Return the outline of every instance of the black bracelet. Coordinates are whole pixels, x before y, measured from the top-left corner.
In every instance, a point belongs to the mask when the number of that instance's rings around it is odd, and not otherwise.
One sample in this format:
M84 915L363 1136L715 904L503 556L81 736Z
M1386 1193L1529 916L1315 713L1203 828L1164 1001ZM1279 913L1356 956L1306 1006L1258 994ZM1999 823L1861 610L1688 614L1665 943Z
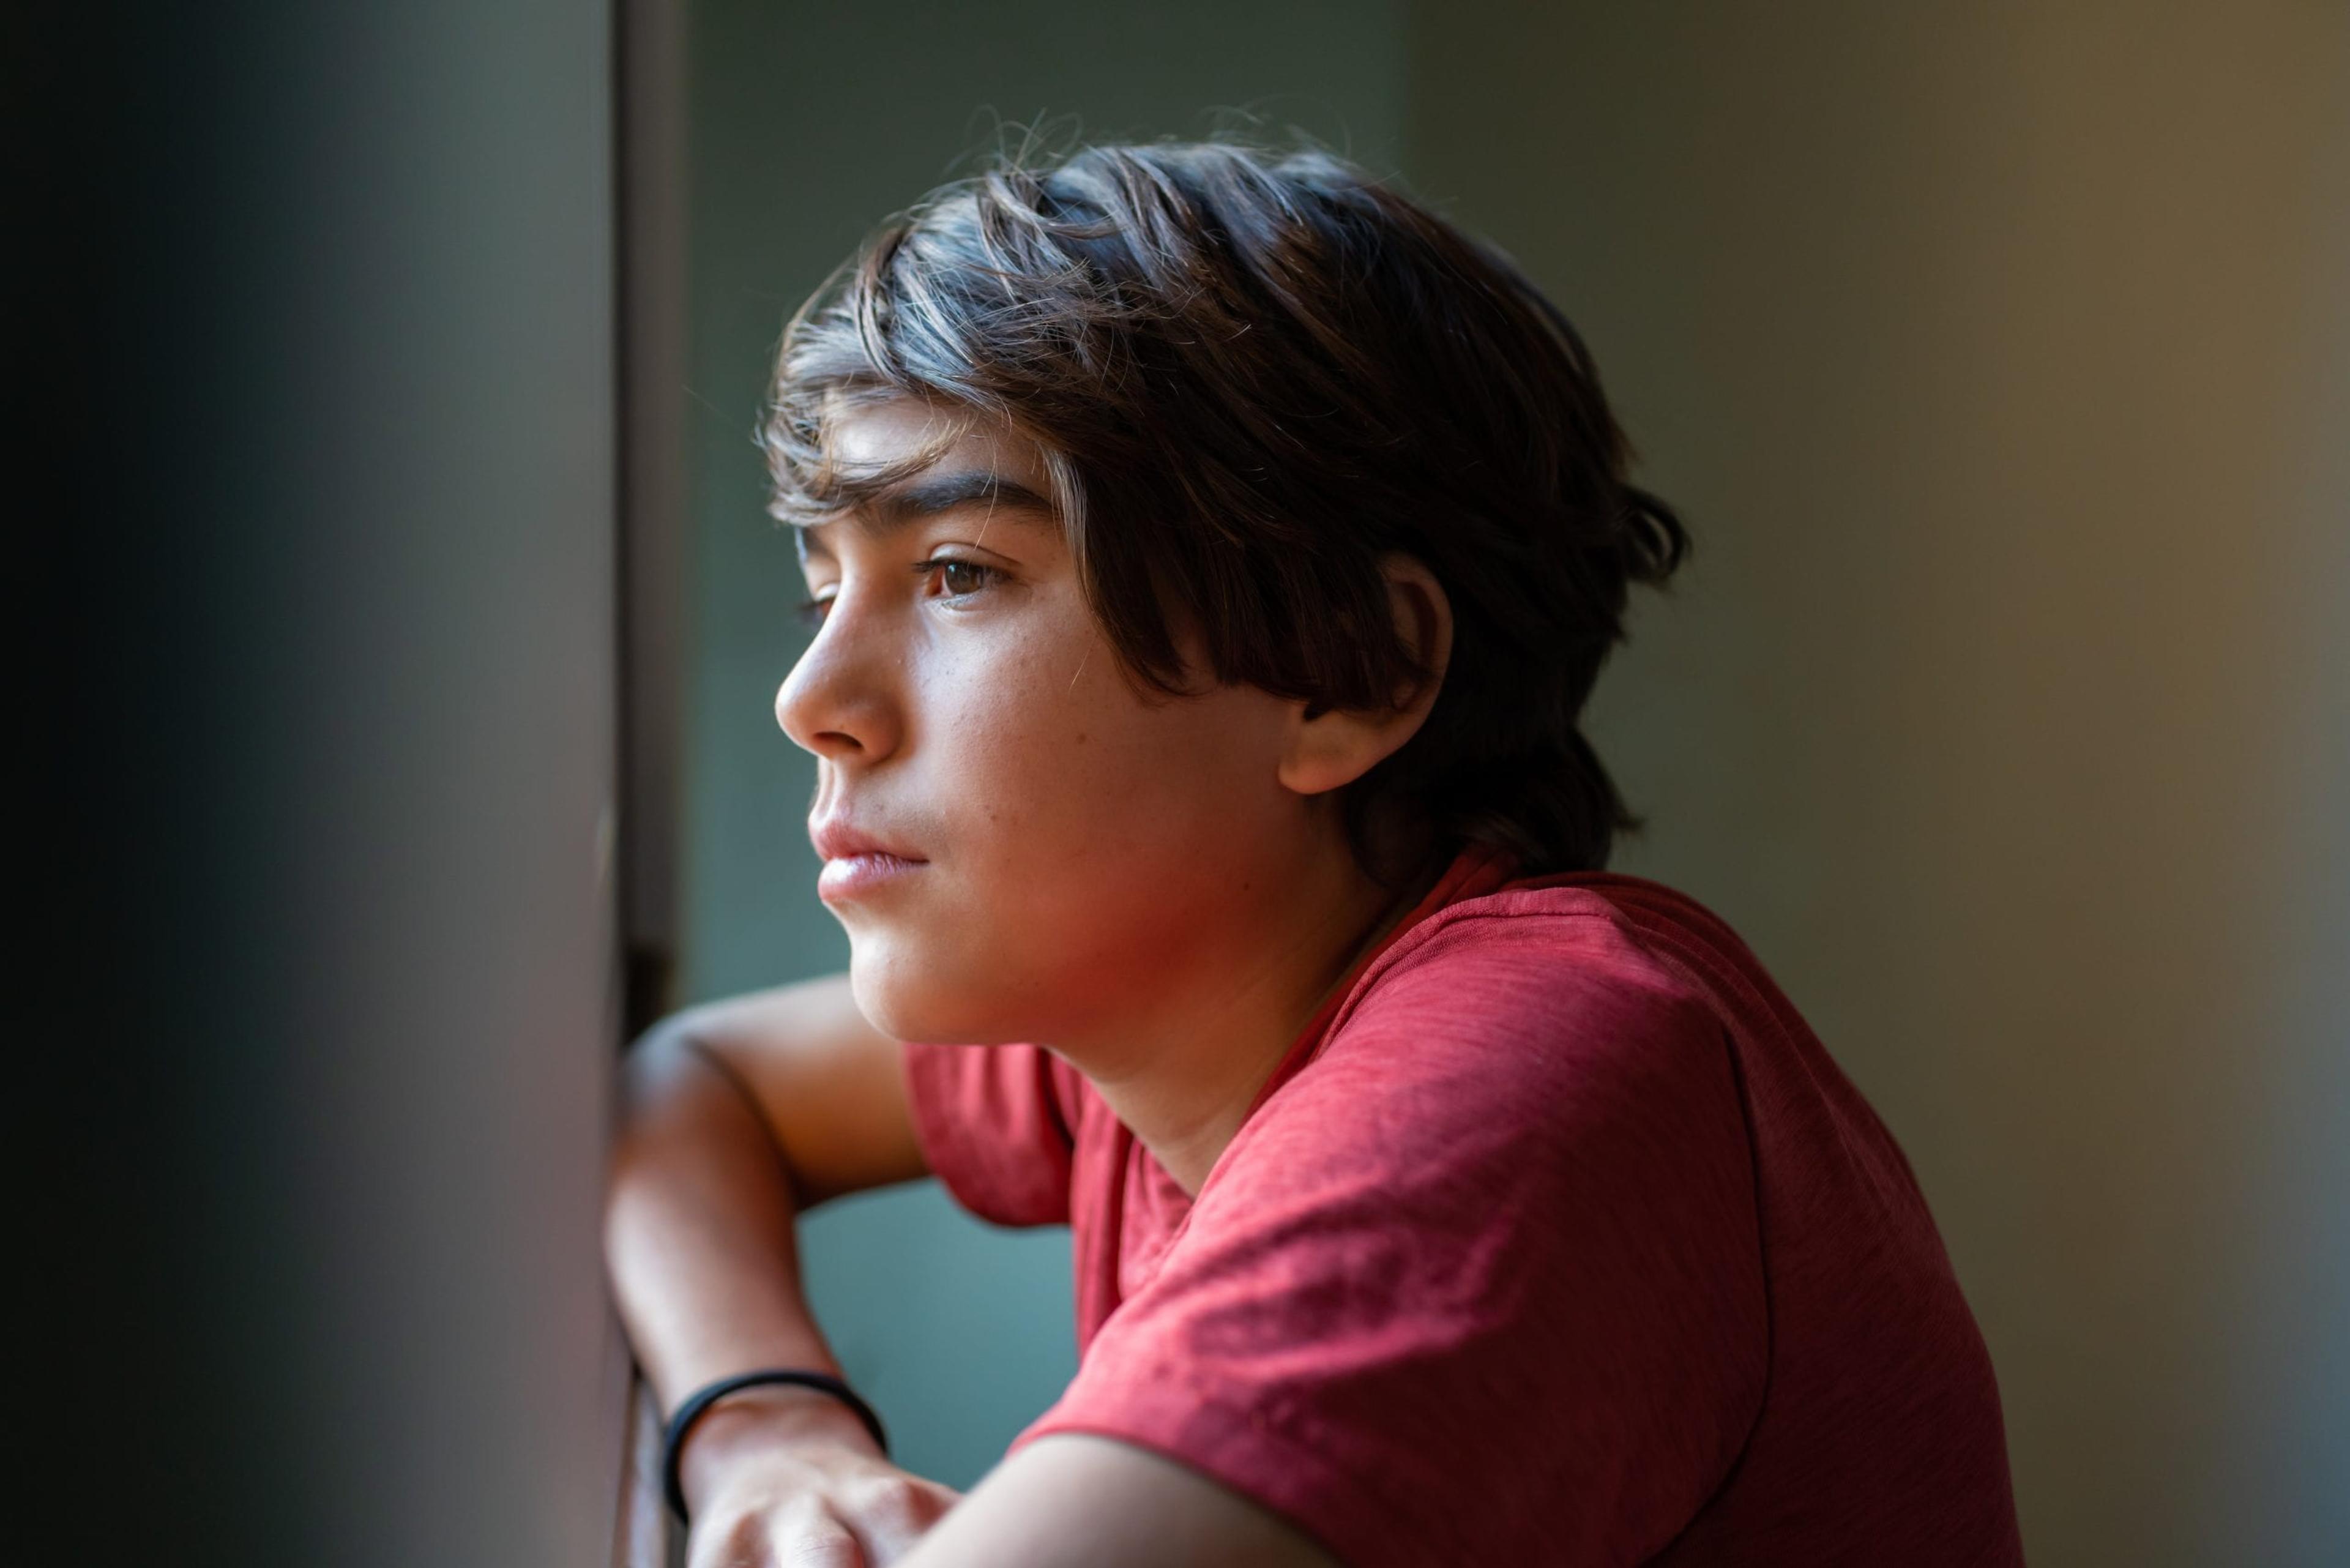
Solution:
M786 1385L805 1386L823 1392L844 1403L860 1419L886 1457L889 1449L883 1426L875 1411L842 1380L826 1373L792 1369L770 1369L747 1372L717 1380L697 1390L681 1404L667 1423L663 1443L662 1466L666 1500L681 1521L689 1516L679 1473L682 1444L693 1425L717 1400L742 1389L760 1386Z

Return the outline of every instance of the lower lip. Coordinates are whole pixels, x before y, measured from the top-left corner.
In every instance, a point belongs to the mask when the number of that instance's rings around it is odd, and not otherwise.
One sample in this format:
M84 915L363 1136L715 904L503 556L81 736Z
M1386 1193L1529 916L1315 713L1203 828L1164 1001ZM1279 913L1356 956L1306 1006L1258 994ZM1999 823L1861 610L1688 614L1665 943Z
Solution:
M817 890L820 898L831 900L861 897L898 883L928 863L887 854L870 853L827 860L818 878Z

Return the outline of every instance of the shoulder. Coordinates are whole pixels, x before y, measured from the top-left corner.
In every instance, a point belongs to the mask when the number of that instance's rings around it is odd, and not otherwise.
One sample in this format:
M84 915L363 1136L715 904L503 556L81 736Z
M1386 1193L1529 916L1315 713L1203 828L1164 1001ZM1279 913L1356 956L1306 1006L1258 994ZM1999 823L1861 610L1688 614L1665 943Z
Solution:
M1480 1223L1509 1212L1545 1226L1560 1210L1605 1203L1627 1215L1674 1193L1725 1219L1724 1239L1736 1246L1750 1225L1751 1140L1729 1035L1703 985L1650 946L1636 925L1590 888L1512 888L1455 904L1421 921L1381 955L1351 989L1318 1050L1245 1122L1201 1194L1201 1220L1242 1204L1267 1210L1271 1188L1285 1200L1362 1208L1367 1215L1423 1210L1449 1225Z
M1502 997L1523 1003L1531 992L1554 992L1564 983L1576 995L1688 992L1692 989L1684 973L1656 939L1659 893L1699 917L1703 910L1657 884L1607 874L1587 874L1575 878L1510 887L1449 905L1423 919L1396 940L1358 979L1339 1018L1376 1000L1390 1006L1399 995L1474 977L1504 986Z
M1334 1019L1321 1049L1294 1085L1321 1093L1395 1092L1420 1097L1438 1090L1477 1109L1503 1108L1527 1099L1552 1108L1557 1098L1607 1087L1728 1086L1729 1061L1723 1022L1703 981L1656 940L1638 911L1616 896L1616 885L1631 879L1594 877L1575 884L1512 888L1451 905L1420 921L1383 952L1357 981Z

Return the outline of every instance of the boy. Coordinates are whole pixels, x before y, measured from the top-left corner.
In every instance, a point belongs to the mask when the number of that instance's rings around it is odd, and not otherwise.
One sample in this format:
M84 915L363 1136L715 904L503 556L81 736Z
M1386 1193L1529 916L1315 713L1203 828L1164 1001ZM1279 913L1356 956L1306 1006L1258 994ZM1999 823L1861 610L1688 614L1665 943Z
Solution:
M1635 582L1662 583L1687 546L1670 510L1626 481L1627 450L1576 335L1509 264L1331 157L1209 144L1102 148L948 186L884 233L786 331L764 440L821 628L777 697L779 723L820 761L810 830L826 864L816 889L852 938L849 975L693 1010L636 1052L608 1224L614 1284L641 1363L664 1401L694 1563L1220 1564L2015 1563L2020 1560L1993 1375L1906 1160L1736 936L1671 889L1601 869L1627 813L1576 722ZM792 1216L832 1195L932 1172L984 1218L1073 1226L1081 1370L967 1500L896 1470L810 1320L795 1280Z

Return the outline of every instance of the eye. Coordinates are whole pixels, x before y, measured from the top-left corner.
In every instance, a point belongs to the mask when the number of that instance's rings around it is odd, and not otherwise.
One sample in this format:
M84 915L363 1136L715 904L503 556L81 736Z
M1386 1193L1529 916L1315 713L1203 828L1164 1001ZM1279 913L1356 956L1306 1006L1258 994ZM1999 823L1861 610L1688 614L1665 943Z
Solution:
M821 628L835 596L827 595L822 597L806 598L795 607L795 617L805 625L812 628Z
M940 597L951 598L966 598L1001 580L1006 575L999 568L954 557L935 556L918 563L914 568L916 575L926 581L935 576L939 580Z

